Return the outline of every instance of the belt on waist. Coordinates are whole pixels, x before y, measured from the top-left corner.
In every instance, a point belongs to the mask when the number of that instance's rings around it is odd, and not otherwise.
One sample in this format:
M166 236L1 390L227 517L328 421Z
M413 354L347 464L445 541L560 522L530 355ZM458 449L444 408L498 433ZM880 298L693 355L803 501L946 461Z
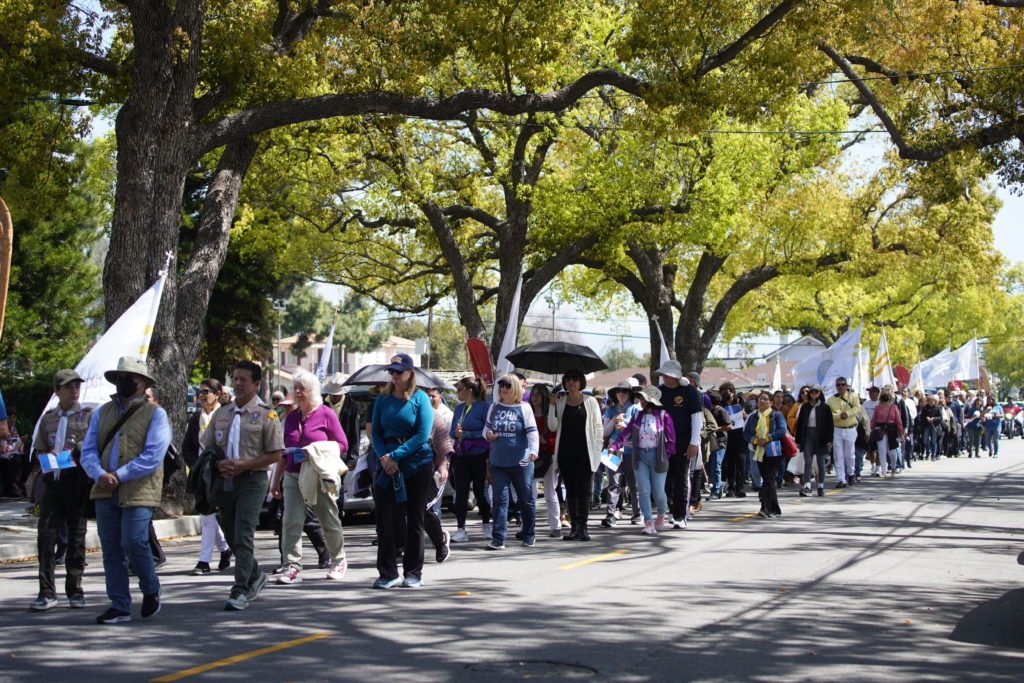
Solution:
M843 429L855 429L857 425L855 423L854 425L844 426L836 426L836 428Z
M404 443L410 439L406 437L385 437L384 440L385 444L392 445L399 445Z

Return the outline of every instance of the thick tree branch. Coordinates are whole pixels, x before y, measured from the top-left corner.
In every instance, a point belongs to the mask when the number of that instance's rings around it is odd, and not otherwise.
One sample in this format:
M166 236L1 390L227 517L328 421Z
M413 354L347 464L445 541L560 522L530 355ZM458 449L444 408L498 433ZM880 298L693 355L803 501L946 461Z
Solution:
M853 84L860 95L880 121L903 159L926 162L939 160L950 154L963 149L974 148L980 149L1000 144L1024 136L1024 119L1018 118L993 124L976 130L943 144L926 147L914 146L908 143L900 129L865 80L857 74L851 62L832 47L820 42L819 49L827 55Z
M466 111L477 109L487 109L509 115L543 111L556 112L569 108L592 89L609 86L642 98L647 85L638 79L613 69L598 69L590 72L565 87L552 92L511 95L492 90L470 89L449 97L416 96L386 91L328 95L270 103L264 106L229 115L215 122L201 126L197 131L199 147L204 152L217 148L234 139L297 123L333 117L363 114L393 114L433 120L453 120Z
M802 4L794 0L785 0L763 17L752 27L735 41L724 49L713 55L707 56L700 62L695 72L695 78L699 79L716 69L730 62L752 43L765 35L779 23L788 14Z

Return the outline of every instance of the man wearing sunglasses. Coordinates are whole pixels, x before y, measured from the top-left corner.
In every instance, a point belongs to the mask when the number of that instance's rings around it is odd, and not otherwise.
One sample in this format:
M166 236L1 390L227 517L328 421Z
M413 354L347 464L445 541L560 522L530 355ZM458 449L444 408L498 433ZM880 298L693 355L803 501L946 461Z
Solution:
M857 434L857 427L861 414L861 409L858 397L850 391L846 378L838 377L835 385L837 393L827 400L832 413L834 426L833 461L837 482L835 489L845 489L854 474L856 456L855 445Z

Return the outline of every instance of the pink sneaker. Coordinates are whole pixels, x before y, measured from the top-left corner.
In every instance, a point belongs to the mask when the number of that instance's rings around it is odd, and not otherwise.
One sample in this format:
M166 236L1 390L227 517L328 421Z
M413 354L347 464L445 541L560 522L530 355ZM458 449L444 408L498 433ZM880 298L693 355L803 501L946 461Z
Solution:
M288 565L277 577L277 583L282 584L295 584L303 582L300 573L300 568L293 565Z
M342 559L334 561L327 573L326 578L330 580L341 580L344 578L347 568L347 560L343 558Z
M665 521L665 514L658 514L654 522L654 528L658 531L662 531L666 528Z
M642 534L649 535L657 535L657 531L653 520L645 521L643 530L641 532Z

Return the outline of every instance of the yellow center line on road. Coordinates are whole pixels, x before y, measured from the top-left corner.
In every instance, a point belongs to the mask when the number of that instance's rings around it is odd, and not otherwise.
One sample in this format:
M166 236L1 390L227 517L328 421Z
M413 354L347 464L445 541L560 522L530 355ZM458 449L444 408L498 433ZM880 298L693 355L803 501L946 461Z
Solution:
M751 518L756 516L758 512L753 512L747 514L727 519L731 522L736 522Z
M563 570L573 569L575 568L604 560L616 556L626 554L629 550L622 549L584 560L571 564L558 567L556 569Z
M165 683L178 680L214 669L243 661L263 655L303 644L327 637L334 634L329 632L322 632L313 634L300 638L244 653L162 676L151 680L155 683Z

